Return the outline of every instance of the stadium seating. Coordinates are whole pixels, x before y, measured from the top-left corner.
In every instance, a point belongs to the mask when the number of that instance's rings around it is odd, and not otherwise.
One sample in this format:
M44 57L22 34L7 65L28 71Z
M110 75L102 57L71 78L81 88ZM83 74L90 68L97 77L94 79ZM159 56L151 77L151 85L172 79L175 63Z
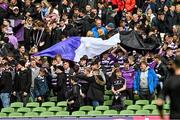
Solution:
M88 115L93 116L97 116L102 115L102 112L100 111L90 111L89 110Z
M7 116L7 114L5 113L0 113L0 118L8 117Z
M133 101L131 100L125 100L124 103L126 106L132 105L133 103Z
M87 114L83 111L74 111L73 113L72 111L72 116L85 116Z
M56 115L57 116L62 116L60 117L65 116L69 116L70 113L67 111L59 111L61 112L57 112Z
M35 108L31 111L39 113L47 111L46 110L46 108L42 107L39 107Z
M104 95L104 101L110 100L110 96L106 95Z
M31 109L30 108L22 107L23 108L18 108L17 112L22 113L27 113L31 111Z
M57 97L50 97L49 101L52 102L57 102Z
M4 113L8 113L6 114L13 113L15 111L14 108L13 108L7 107L9 108L2 108L1 112Z
M145 100L136 100L134 105L132 100L125 100L124 103L126 107L125 106L125 110L118 111L114 110L111 108L112 102L112 100L106 100L103 105L98 106L94 108L93 106L81 106L79 110L74 112L70 115L71 114L67 111L66 110L67 106L67 102L66 101L58 102L56 105L55 102L45 102L40 105L38 102L33 102L27 103L26 107L23 107L23 105L21 102L17 102L13 103L9 106L12 106L7 108L2 108L0 115L0 118L9 117L15 117L13 118L20 117L30 117L28 118L35 117L50 117L54 116L65 117L85 117L92 116L90 117L103 116L112 116L121 115L123 116L140 115L144 116L149 115L159 115L159 113L155 104L155 101L152 101L149 105L149 101ZM168 114L169 110L169 103L165 102L167 103L163 106L165 115L166 114Z
M103 102L105 103L102 105L107 106L111 106L112 104L112 100L108 100Z
M118 112L115 110L108 110L104 111L104 114L103 115L113 116L114 115L118 115Z
M43 103L42 103L41 107L49 108L50 107L54 107L55 105L55 103L53 102L45 102Z
M156 105L145 105L144 107L143 105L143 110L150 110L152 111L158 108L157 107Z
M40 115L40 117L49 117L54 116L54 113L52 112L42 112Z
M58 112L62 111L62 108L60 107L51 107L47 110L50 112Z
M37 102L29 102L31 103L27 103L26 107L30 108L34 108L39 107L39 103Z
M9 117L22 117L24 115L22 113L14 112L12 113L11 114L10 112Z
M120 115L134 115L134 111L130 110L122 110L120 113Z
M27 112L29 113L25 113L24 116L25 117L31 117L29 118L34 117L38 117L39 116L38 113L34 112Z
M21 102L16 102L12 103L10 107L15 108L15 109L23 107L23 103Z
M140 106L147 105L149 104L149 101L147 100L137 100L135 104L138 105L142 105Z
M136 114L134 115L145 115L143 116L147 115L150 115L150 111L148 110L140 110L136 111Z
M109 106L98 106L94 109L97 111L104 111L109 110Z
M141 110L141 106L139 105L131 105L127 107L127 110L135 110L133 111Z
M80 106L80 111L86 111L84 112L93 111L93 107L91 106L82 106L81 108Z

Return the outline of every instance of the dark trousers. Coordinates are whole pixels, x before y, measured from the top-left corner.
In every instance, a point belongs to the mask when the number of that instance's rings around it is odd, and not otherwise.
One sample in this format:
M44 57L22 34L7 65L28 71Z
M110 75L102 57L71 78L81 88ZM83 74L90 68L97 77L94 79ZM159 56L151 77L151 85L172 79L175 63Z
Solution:
M18 92L16 96L18 101L23 102L23 106L25 107L29 100L30 93L29 95L29 93L25 96L24 97L23 93L19 92L19 94Z
M150 89L140 89L139 95L140 99L147 100L153 100L154 98L154 94L151 94L149 90Z
M130 88L126 89L126 94L128 99L133 100L134 100L134 97L133 88Z

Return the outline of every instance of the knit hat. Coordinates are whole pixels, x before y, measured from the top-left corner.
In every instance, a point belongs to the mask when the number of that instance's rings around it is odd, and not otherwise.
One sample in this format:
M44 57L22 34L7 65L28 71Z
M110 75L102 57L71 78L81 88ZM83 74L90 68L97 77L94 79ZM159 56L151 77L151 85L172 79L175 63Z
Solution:
M109 23L107 26L113 29L115 28L115 27L114 23Z

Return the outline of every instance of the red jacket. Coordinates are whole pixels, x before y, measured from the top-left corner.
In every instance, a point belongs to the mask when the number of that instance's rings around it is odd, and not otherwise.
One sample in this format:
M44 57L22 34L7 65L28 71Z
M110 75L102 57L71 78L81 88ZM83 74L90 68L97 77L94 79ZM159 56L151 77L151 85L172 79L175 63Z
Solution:
M128 12L133 12L133 11L135 7L136 1L134 0L112 0L112 4L114 5L118 5L119 12L120 10L121 12L124 8L124 4L125 4L125 8L127 11ZM125 1L125 2L124 3L124 1Z

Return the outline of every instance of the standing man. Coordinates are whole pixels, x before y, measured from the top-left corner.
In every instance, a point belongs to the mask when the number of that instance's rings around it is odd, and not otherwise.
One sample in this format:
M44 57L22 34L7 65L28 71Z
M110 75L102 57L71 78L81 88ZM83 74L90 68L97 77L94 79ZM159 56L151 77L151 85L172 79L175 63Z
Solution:
M40 69L37 65L35 59L32 59L31 62L31 68L30 66L31 72L31 77L32 75L31 80L32 84L31 85L30 93L33 100L34 101L35 101L34 90L34 81L36 77L38 77Z
M159 94L160 90L162 90L164 83L164 82L167 78L168 77L168 73L167 66L163 63L162 63L160 55L155 55L155 58L154 56L156 64L155 69L155 71L159 79L159 84L157 90Z
M156 88L158 84L158 78L154 70L148 66L147 62L143 61L140 64L140 70L137 71L135 76L134 85L134 90L136 95L137 93L140 97L140 99L144 99L151 100L154 98L154 93Z
M180 103L179 105L180 97L180 93L179 95L180 87L180 56L177 56L174 62L173 67L175 71L175 75L171 76L165 83L163 90L160 94L158 100L156 101L161 114L161 116L163 116L162 111L163 106L166 96L169 96L170 98L170 119L180 119Z
M25 67L25 65L26 61L24 60L20 60L17 66L16 67L16 72L14 80L14 84L13 88L14 90L13 95L17 97L20 102L23 102L24 106L26 105L29 99L29 95L31 84L31 70Z

